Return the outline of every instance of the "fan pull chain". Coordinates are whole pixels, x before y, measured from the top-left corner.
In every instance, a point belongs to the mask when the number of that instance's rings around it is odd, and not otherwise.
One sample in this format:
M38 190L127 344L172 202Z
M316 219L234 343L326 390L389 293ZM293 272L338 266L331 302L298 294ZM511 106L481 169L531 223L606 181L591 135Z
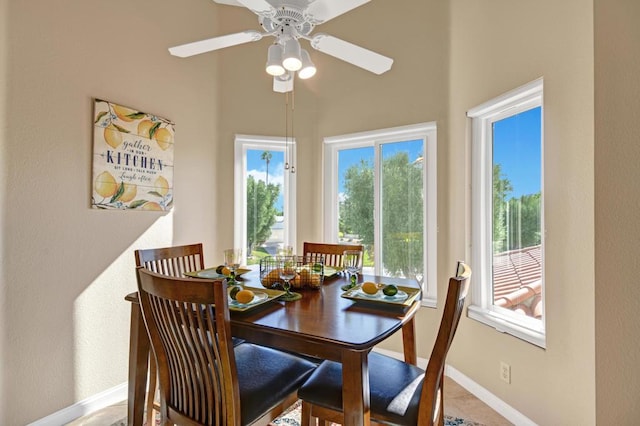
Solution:
M284 168L285 170L289 170L289 157L288 136L288 101L289 95L288 97L288 92L285 92L285 164Z
M293 153L292 155L291 150L293 150L295 146L294 127L294 121L295 99L295 85L292 89L291 94L291 99L292 97L291 104L291 137L292 141L291 145L291 149L289 153L289 157L290 161L293 157ZM291 173L295 173L295 166L292 160L291 169Z

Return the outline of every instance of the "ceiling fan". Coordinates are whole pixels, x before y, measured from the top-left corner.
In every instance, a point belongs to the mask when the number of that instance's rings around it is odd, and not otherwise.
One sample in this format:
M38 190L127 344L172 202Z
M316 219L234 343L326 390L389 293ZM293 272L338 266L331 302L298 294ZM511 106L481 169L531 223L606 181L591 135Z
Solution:
M170 54L180 57L187 57L241 44L258 41L265 36L275 37L274 43L269 47L266 72L274 76L274 91L286 92L293 90L293 73L297 71L299 78L305 79L313 76L316 71L307 51L301 48L299 39L306 39L314 49L342 60L379 75L389 70L393 64L393 59L327 34L319 33L311 35L315 27L362 5L371 0L213 0L217 3L235 6L245 7L255 13L264 32L248 30L185 44L169 48Z

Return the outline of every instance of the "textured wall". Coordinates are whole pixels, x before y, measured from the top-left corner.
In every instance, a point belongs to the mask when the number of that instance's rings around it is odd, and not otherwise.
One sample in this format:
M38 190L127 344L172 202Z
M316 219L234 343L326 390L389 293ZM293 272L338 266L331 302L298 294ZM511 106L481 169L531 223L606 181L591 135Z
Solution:
M593 4L591 0L516 2L505 0L457 0L452 2L451 69L451 162L469 157L468 123L464 113L469 109L539 77L544 77L544 143L545 285L545 309L547 345L545 350L471 320L463 320L449 362L530 419L541 425L594 424L595 379L594 374L594 262L593 67ZM463 252L465 240L455 228L465 224L461 210L470 206L460 196L449 203L452 251ZM452 175L448 191L460 194L466 192L464 175ZM511 364L512 384L501 382L498 375L500 360Z
M640 287L638 283L638 249L640 245L640 224L639 220L640 202L640 122L638 118L640 111L640 3L633 0L595 0L595 170L595 208L596 258L595 268L596 286L595 314L597 319L596 334L596 403L598 424L636 424L640 415L638 400L640 393L640 352L637 347L640 336L640 322L637 315L640 310Z
M0 12L3 57L0 111L2 115L0 143L6 176L2 186L2 289L0 322L4 335L2 347L3 408L0 412L0 425L23 425L127 381L129 307L122 297L135 289L133 249L195 241L210 242L215 235L215 203L213 196L217 105L215 57L204 57L185 62L169 56L166 47L192 38L210 35L215 25L215 12L209 1L193 1L188 11L179 1L163 0L92 2L73 0L54 2L39 0L27 2L13 0ZM176 122L175 177L175 209L173 213L104 211L90 209L91 181L93 96L164 116Z
M233 135L237 133L283 136L283 97L271 92L271 83L263 72L268 40L189 59L170 58L165 47L220 34L258 27L255 17L246 11L201 0L156 0L97 2L0 0L0 190L2 230L0 272L0 353L2 386L0 424L23 425L126 381L129 309L122 296L135 288L132 251L137 248L203 240L208 264L220 260L219 251L233 241L232 177ZM461 162L468 158L466 109L540 76L545 76L545 180L547 231L547 350L543 350L464 318L448 361L538 424L595 424L596 382L598 423L607 424L618 412L638 416L632 397L638 394L637 372L637 290L631 275L638 243L636 217L638 143L634 135L638 93L637 20L639 9L632 0L596 0L596 133L594 161L593 0L521 2L465 0L411 2L377 0L320 27L324 31L395 58L393 70L380 77L311 50L319 72L313 80L299 84L296 93L296 136L298 140L298 241L321 238L322 137L433 120L438 122L439 281L441 299L452 262L468 254L467 183ZM92 97L99 97L165 116L176 122L176 208L168 214L90 210ZM419 356L428 356L440 310L423 309L418 315ZM497 379L500 360L511 363L513 383L507 386ZM400 349L396 338L387 347Z

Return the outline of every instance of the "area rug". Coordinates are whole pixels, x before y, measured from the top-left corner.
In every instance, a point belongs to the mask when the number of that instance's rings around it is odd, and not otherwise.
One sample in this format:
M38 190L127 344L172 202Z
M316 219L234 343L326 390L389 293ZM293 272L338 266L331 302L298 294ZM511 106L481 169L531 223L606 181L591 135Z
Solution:
M288 409L279 417L269 424L271 426L300 426L301 406L301 401L298 401ZM450 416L445 415L445 426L485 426L480 423Z

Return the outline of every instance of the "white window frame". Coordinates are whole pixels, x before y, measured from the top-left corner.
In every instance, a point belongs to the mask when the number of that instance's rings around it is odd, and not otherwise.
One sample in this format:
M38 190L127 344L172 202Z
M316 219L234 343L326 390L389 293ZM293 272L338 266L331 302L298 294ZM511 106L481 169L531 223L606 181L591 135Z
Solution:
M235 137L234 170L234 247L247 247L247 241L246 229L247 213L245 207L247 202L246 197L246 183L244 173L246 169L246 154L248 150L273 150L285 152L285 162L286 160L286 150L288 145L290 164L296 164L296 158L295 139L287 139L280 137L273 137L237 134ZM286 222L284 229L284 245L296 246L296 174L285 170L283 188L284 194L283 211ZM243 249L243 263L246 263L246 254Z
M472 211L471 218L472 234L471 255L473 271L471 301L468 311L469 317L495 328L499 332L507 333L543 348L546 348L546 316L544 312L545 279L544 242L545 238L544 211L544 162L541 154L541 203L542 255L542 289L543 311L542 320L534 319L494 305L492 301L492 183L493 176L492 127L493 123L536 107L543 109L543 79L540 78L469 110L466 115L471 119L472 191ZM544 121L541 117L541 148L544 152L544 134L543 127Z
M422 299L422 306L436 307L437 298L437 160L437 127L435 122L427 122L417 124L324 138L324 206L323 210L324 222L324 240L330 242L338 242L338 237L335 231L338 227L338 210L339 206L338 181L338 154L339 150L370 146L374 146L374 174L376 182L380 165L379 154L381 144L386 143L420 139L424 141L423 145L425 196L425 204L423 222L425 226L424 251L426 255L424 261L425 278ZM375 184L374 189L374 213L376 217L374 224L376 258L380 258L381 243L379 230L381 210L379 204L379 185ZM376 265L376 275L380 275L380 265Z

